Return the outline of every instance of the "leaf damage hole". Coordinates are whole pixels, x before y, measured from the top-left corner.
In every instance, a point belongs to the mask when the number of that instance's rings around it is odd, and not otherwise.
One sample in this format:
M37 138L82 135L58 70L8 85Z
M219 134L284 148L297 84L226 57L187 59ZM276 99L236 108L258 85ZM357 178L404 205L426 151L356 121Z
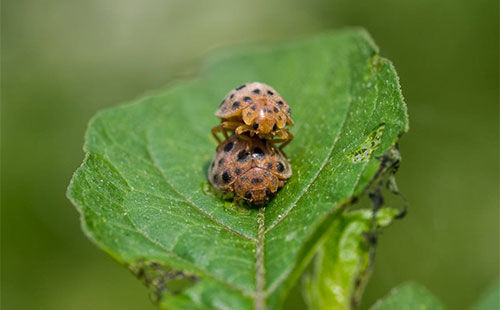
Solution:
M383 132L385 125L381 124L377 129L371 132L367 138L359 148L352 152L350 156L350 160L354 163L359 163L370 159L372 155L376 148L380 145Z
M378 74L382 69L384 64L383 60L379 55L375 55L369 60L367 72L365 72L364 79L365 82L368 82Z
M199 277L181 270L177 270L169 266L155 261L144 260L140 260L129 265L129 268L135 276L141 280L150 290L150 296L153 302L157 303L162 300L162 299L165 294L172 295L177 295L194 286L200 279Z

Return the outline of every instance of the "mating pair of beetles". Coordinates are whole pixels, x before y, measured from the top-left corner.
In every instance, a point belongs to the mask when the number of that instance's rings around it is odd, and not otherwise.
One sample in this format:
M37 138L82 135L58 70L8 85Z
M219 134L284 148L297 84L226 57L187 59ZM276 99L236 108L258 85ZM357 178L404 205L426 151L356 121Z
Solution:
M282 150L294 137L285 126L293 126L290 108L278 92L268 85L258 82L244 84L229 92L222 102L215 115L221 119L221 123L212 129L212 133L219 144L208 170L209 180L212 185L224 191L235 193L235 199L245 199L249 204L261 205L266 203L286 182L290 178L292 171L287 157ZM224 136L224 141L219 138L219 132Z

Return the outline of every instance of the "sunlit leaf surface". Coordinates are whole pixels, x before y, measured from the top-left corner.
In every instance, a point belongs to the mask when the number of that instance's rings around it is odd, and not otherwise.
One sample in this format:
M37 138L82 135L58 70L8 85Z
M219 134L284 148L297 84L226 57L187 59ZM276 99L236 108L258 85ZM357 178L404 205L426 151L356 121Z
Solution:
M377 158L394 145L399 137L407 128L407 117L396 74L391 64L377 55L377 49L365 31L355 29L325 34L282 45L253 49L212 58L198 79L178 84L164 91L100 113L91 121L86 137L84 163L76 172L67 193L81 214L85 232L96 244L129 268L150 287L156 300L165 308L263 309L279 307L287 292L311 257L317 242L335 218L335 210L347 204L365 188L374 176L380 164ZM296 138L286 148L294 173L289 182L264 209L240 209L204 191L207 167L216 147L209 130L219 122L213 115L223 97L230 89L251 81L260 81L275 87L290 105L296 126L291 129Z

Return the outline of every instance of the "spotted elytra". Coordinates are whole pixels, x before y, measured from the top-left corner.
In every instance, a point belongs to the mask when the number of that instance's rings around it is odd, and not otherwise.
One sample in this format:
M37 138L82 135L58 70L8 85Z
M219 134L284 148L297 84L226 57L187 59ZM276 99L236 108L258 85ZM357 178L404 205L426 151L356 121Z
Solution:
M284 128L286 125L291 126L294 124L289 106L277 91L268 85L260 82L253 82L244 84L230 91L224 99L215 113L217 117L221 118L221 124L212 129L212 133L220 145L221 141L216 133L222 132L226 140L228 136L227 131L233 131L242 138L257 136L262 139L269 139L271 144L280 143L280 150L294 138L288 129ZM276 135L280 139L273 139Z
M270 199L286 182L290 178L292 171L287 159L279 149L275 149L273 145L257 137L253 137L249 139L243 139L236 135L232 135L221 144L213 158L208 170L209 181L214 186L226 192L232 192L236 194L235 199L242 199L251 204L260 205L267 203Z

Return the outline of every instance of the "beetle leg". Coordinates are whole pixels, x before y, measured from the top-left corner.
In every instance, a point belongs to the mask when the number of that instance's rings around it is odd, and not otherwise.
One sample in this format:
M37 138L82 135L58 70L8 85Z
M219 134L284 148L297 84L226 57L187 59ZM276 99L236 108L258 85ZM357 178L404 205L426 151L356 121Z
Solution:
M237 122L225 121L221 122L218 126L213 127L211 131L215 139L218 143L219 147L222 142L223 141L219 138L218 133L222 133L225 139L229 138L228 137L228 131L233 131L242 123Z
M227 134L222 126L223 125L219 125L214 127L211 130L211 132L216 141L217 141L219 147L222 142L217 133L222 132L227 139Z
M243 124L237 127L235 131L235 134L237 134L239 138L248 142L246 147L246 151L248 151L251 149L252 145L252 141L254 141L249 137L255 135L255 131L249 126L245 124ZM248 132L249 133L248 135L244 134Z
M281 129L277 131L277 135L279 135L281 139L276 139L268 140L268 143L270 143L273 145L277 143L281 143L279 147L279 149L287 159L288 157L286 154L283 150L284 147L292 141L293 137L293 136L289 131L288 129ZM272 150L273 150L274 153L274 147Z
M229 131L235 131L241 124L240 122L230 121L223 121L221 124L221 126L225 129Z
M247 132L252 136L253 136L254 132L254 130L249 126L245 124L238 124L240 125L236 128L235 133L239 136L243 136L243 134Z
M286 132L286 137L283 139L285 140L279 147L280 151L281 150L292 141L294 137L292 133L287 129L286 129L282 132Z

